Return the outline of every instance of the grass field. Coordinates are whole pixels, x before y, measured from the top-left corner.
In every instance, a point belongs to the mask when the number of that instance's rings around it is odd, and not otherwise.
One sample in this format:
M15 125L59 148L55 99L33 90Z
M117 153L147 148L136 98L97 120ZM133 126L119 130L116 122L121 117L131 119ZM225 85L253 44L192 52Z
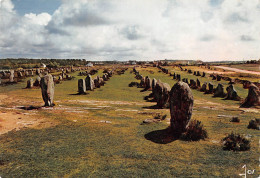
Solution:
M149 95L150 91L140 92L142 88L128 87L129 82L137 81L129 68L123 75L115 75L102 87L93 91L89 91L87 95L77 95L77 79L85 77L77 76L78 72L73 74L75 80L65 81L55 86L55 107L28 111L16 108L19 106L43 106L40 89L24 89L26 82L0 88L0 96L5 99L0 100L0 113L13 113L21 115L21 121L28 113L35 121L40 120L41 122L33 127L29 126L0 135L0 177L126 177L240 177L239 174L243 172L242 166L246 164L248 168L256 170L252 177L257 177L259 173L259 131L246 128L251 119L259 116L259 109L240 109L238 101L223 100L222 98L214 98L210 95L206 95L196 90L192 90L195 101L192 118L202 121L209 135L208 139L195 142L189 142L180 140L170 141L166 143L160 142L160 137L169 124L170 114L169 109L148 109L156 103L144 101L144 97ZM222 151L221 139L231 132L238 133L249 137L251 144L250 151L240 152ZM173 86L176 81L156 68L137 68L143 76L149 76L168 83ZM148 118L152 118L156 113L167 114L167 120L146 125L141 125L142 121ZM235 89L242 98L247 97L247 90L243 89L241 84L236 84ZM181 73L182 78L198 78L172 67L166 67L173 72ZM242 122L238 123L230 122L231 116L238 116ZM201 83L210 81L216 86L217 82L210 79L199 77ZM226 88L227 81L221 81ZM102 71L100 69L97 75L101 75Z

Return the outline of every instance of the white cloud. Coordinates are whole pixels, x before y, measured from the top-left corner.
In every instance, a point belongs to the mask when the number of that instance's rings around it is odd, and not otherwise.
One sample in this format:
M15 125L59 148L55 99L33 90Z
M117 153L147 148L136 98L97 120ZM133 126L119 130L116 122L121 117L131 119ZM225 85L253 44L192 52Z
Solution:
M0 13L1 17L5 16L4 20L0 21L1 32L0 37L0 57L33 57L66 58L79 58L111 60L141 59L145 60L152 59L177 58L184 59L223 60L237 60L254 58L259 59L260 25L258 19L260 15L260 4L259 0L213 0L164 0L160 1L156 0L126 0L122 1L114 0L77 0L73 1L69 0L64 0L61 6L51 15L47 13L36 14L28 13L22 17L17 15L10 0L0 0L2 4Z

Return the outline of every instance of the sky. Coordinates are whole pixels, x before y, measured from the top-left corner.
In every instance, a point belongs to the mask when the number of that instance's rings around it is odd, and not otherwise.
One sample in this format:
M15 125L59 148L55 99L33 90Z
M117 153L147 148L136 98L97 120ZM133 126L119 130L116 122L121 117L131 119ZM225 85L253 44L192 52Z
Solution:
M77 58L91 60L148 60L181 59L211 61L260 59L260 0L138 0L18 0L0 0L0 58L18 58L22 57L31 58Z

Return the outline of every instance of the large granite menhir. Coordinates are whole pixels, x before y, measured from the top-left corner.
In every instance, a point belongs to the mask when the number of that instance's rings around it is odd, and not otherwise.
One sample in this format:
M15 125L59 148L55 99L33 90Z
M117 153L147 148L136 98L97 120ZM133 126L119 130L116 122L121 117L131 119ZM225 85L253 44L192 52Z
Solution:
M48 74L41 78L40 85L42 93L42 96L45 103L45 106L54 106L54 101L53 103L54 95L54 83L53 78L51 74Z
M186 83L179 81L179 82L175 84L172 88L170 92L170 97L169 101L170 107L171 121L171 126L170 126L172 130L176 135L176 136L180 136L182 133L186 131L186 128L190 120L192 115L193 103L194 101L191 89L190 88Z

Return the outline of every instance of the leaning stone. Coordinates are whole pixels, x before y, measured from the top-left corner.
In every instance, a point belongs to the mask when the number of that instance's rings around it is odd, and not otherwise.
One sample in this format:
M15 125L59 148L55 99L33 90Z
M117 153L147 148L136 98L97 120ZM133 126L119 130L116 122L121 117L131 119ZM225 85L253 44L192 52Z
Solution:
M190 88L187 83L181 82L177 82L172 88L170 92L170 97L169 101L170 107L171 121L170 119L171 124L170 126L176 135L179 136L184 132L186 131L186 128L191 118L193 106L193 101L194 103L192 92Z

